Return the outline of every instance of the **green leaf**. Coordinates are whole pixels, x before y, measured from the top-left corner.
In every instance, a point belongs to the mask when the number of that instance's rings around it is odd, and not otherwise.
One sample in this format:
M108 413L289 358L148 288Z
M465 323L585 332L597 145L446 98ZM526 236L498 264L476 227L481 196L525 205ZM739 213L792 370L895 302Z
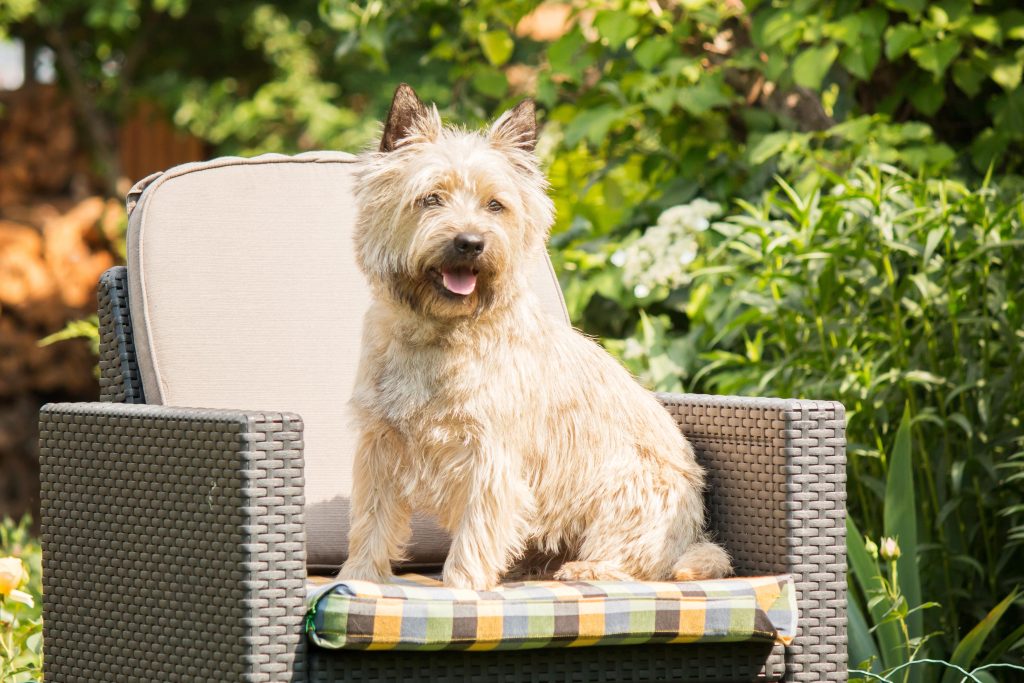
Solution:
M662 62L675 48L674 43L670 40L660 36L645 40L633 51L634 57L639 65L644 69L649 71Z
M607 105L582 111L570 122L565 131L565 144L569 147L574 147L585 138L595 145L600 144L607 134L610 127L623 114L622 110L617 107Z
M948 36L941 40L911 48L910 55L921 68L937 76L941 76L955 57L959 54L962 46L955 36Z
M989 15L973 15L966 24L971 34L984 41L998 45L1002 43L1002 32L999 22L996 17Z
M472 84L475 90L491 97L498 98L504 97L507 93L508 89L508 83L505 75L501 70L486 66L482 66L474 75L472 79Z
M885 535L896 539L901 549L901 556L896 560L900 589L910 607L914 608L921 604L921 594L917 547L917 514L910 431L911 422L909 405L906 405L889 459L883 514ZM912 638L923 636L923 620L919 611L907 616L908 631Z
M999 17L999 22L1006 38L1018 40L1024 40L1024 11L1014 9L1002 13Z
M890 27L886 32L885 37L886 40L885 51L886 58L891 61L898 58L904 54L912 47L916 46L924 40L924 33L915 25L906 23L902 23Z
M793 77L797 85L814 90L819 89L822 81L839 53L838 47L832 42L822 46L809 48L803 51L793 62Z
M1024 71L1024 63L1014 57L993 62L989 74L991 78L1005 90L1010 91L1014 90L1021 82Z
M873 596L879 594L881 573L877 563L867 551L864 540L851 516L847 515L846 525L848 558L851 576L855 579L863 596ZM903 647L898 625L892 622L884 623L886 606L869 600L871 620L876 626L877 649L881 657L881 662L885 668L891 668L899 663Z
M577 59L577 55L586 42L578 28L574 28L550 45L547 52L548 61L554 73L577 75L582 72L583 67L582 60Z
M695 116L701 116L713 108L726 105L732 101L730 96L725 91L725 87L719 83L720 79L710 78L704 78L695 85L677 89L676 102L685 110Z
M968 670L980 651L983 644L1011 604L1015 601L1019 594L1016 588L998 604L963 638L955 649L950 659L950 663L961 667ZM962 678L955 670L949 669L943 677L943 683L954 683Z
M979 93L986 74L984 70L972 60L961 59L954 63L951 71L954 83L966 94L972 97Z
M500 66L506 63L512 55L514 48L514 42L507 31L495 30L481 34L479 38L480 45L486 57L491 64L495 66Z
M843 48L840 58L840 63L853 75L859 79L865 81L870 79L880 58L881 47L878 40L865 37L861 41Z
M868 661L872 662L870 670L874 672L880 672L880 666L881 658L873 637L859 603L851 596L847 603L849 647L849 661L854 664Z
M598 13L594 22L599 34L607 40L610 47L618 48L629 38L635 35L639 28L639 21L625 11L608 11Z
M910 101L918 111L926 115L931 115L938 111L945 99L945 93L941 82L930 82L919 85L910 91L909 96Z
M920 15L927 3L927 0L885 0L885 4L892 8L903 12L914 18Z

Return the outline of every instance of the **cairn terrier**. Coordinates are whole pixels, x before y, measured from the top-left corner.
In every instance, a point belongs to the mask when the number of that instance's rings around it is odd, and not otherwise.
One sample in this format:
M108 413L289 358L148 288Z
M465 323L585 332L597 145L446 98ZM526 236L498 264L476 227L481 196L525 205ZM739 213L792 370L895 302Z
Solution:
M410 86L402 84L395 93L378 151L360 157L355 190L359 213L355 234L356 259L370 284L374 300L365 317L360 365L351 404L360 436L354 465L349 553L341 578L387 581L409 538L412 509L434 513L453 538L441 578L450 587L490 589L526 551L570 557L553 576L560 580L684 580L722 577L730 572L728 555L705 536L702 497L704 476L691 447L663 406L596 343L544 313L528 281L527 259L543 250L554 211L534 149L537 132L534 103L528 99L501 116L487 131L471 132L443 126L436 108L425 106Z

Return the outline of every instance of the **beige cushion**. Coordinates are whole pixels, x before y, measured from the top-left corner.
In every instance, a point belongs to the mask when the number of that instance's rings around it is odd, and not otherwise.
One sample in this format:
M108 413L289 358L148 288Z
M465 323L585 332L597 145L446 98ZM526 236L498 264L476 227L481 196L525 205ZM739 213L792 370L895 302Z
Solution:
M356 214L351 195L352 155L318 152L296 156L266 155L250 159L228 158L181 166L143 180L130 194L129 257L130 306L145 397L148 403L190 407L231 408L299 413L305 424L306 521L309 563L312 569L335 570L345 558L354 438L347 411L358 359L362 317L369 303L369 291L353 260L351 232ZM429 519L416 519L411 555L414 564L442 563L449 540ZM558 324L567 324L564 302L545 253L536 258L542 300Z

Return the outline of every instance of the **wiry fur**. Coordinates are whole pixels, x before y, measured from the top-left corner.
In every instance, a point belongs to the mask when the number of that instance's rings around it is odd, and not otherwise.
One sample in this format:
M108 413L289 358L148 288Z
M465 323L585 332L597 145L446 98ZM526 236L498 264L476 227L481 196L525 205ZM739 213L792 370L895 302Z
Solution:
M360 210L355 240L358 260L374 291L374 301L365 318L361 362L352 404L361 436L354 468L350 554L341 577L386 581L408 538L411 509L433 512L454 539L442 574L446 585L482 589L494 586L515 560L529 550L574 557L555 574L559 579L683 579L720 577L730 572L727 554L705 538L702 497L705 475L669 413L596 343L545 316L527 280L526 259L542 247L553 218L553 205L533 151L536 132L533 105L529 101L504 115L485 133L444 127L435 109L424 106L406 85L396 95L380 151L364 154L357 173L356 195ZM484 236L487 246L476 262L479 272L476 290L466 297L451 296L438 281L438 270L453 262L452 239L467 231ZM423 202L431 193L439 196L438 207ZM490 200L497 199L505 209L489 210Z

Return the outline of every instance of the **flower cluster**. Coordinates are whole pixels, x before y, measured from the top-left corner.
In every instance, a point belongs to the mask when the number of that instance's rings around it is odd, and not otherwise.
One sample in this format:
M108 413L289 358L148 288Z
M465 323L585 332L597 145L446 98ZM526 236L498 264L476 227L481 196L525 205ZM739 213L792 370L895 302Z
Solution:
M674 287L688 283L689 277L685 268L696 259L698 248L698 236L710 226L710 220L722 211L718 204L701 199L697 199L687 204L674 206L664 211L659 217L656 225L650 227L635 241L612 255L611 260L613 264L622 268L624 281L633 286L635 296L642 299L658 286Z

